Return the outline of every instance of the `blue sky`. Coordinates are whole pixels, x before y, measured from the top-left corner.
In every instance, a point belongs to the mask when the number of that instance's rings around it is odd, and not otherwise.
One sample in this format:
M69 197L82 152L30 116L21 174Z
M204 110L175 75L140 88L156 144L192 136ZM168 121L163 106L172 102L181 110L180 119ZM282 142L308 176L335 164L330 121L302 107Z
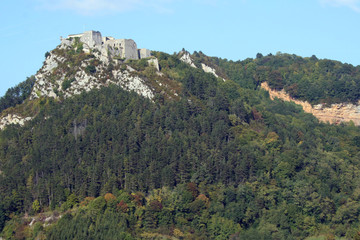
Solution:
M254 58L258 52L265 54L281 52L308 57L314 54L319 58L325 58L337 60L355 65L360 65L360 0L1 0L0 9L0 67L0 96L4 95L7 89L14 86L37 72L42 65L45 52L54 49L60 42L59 37L90 30L98 30L105 36L112 36L116 38L130 38L135 40L139 48L144 48L171 53L177 52L184 48L191 52L201 51L210 56L216 56L233 60L242 60L249 57Z

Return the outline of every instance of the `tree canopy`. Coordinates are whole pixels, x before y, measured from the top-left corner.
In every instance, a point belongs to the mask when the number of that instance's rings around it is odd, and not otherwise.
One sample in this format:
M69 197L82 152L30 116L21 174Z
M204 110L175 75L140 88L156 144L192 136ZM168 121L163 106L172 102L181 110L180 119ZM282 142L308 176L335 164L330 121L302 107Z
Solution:
M266 80L276 88L289 88L288 74L302 73L298 86L302 85L308 71L321 77L339 70L340 63L311 58L304 59L291 55L263 56L238 62L206 57L201 53L196 54L200 60L219 68L219 75L231 78L227 82L182 63L174 54L154 53L159 60L162 73L181 86L182 94L178 99L166 99L159 97L152 101L114 85L85 93L60 101L43 98L33 103L39 110L37 117L22 127L13 124L0 132L0 225L4 237L17 239L42 237L46 239L131 239L146 238L150 239L175 237L179 239L302 239L313 236L359 238L360 129L350 123L337 126L322 123L295 104L270 100L267 93L256 88L260 82ZM45 224L45 213L55 216L60 212L63 216L49 226ZM39 216L33 226L22 216L26 213ZM349 66L341 74L356 74L358 69ZM150 77L151 73L135 62L131 63Z

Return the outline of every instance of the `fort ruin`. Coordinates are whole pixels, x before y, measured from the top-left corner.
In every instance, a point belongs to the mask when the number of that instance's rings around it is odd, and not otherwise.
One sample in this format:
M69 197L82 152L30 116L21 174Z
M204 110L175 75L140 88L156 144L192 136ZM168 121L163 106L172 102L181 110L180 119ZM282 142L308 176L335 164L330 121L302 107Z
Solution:
M70 35L66 38L61 38L62 44L68 45L72 45L72 39L77 38L83 43L83 51L87 52L89 53L92 49L96 49L100 51L104 55L109 55L112 57L117 57L123 59L138 59L147 58L151 56L151 51L147 49L143 48L144 49L138 49L136 44L134 40L130 39L116 39L112 37L103 37L99 31L88 31L78 34L74 34Z

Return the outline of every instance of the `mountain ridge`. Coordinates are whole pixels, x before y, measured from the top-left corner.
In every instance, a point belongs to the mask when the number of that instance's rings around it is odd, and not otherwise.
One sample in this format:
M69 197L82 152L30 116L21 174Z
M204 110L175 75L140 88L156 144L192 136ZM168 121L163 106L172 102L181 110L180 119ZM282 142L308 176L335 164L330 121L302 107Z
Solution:
M136 43L131 39L116 39L112 37L102 37L101 33L96 31L88 31L83 33L70 35L66 38L61 38L61 43L53 50L45 54L46 58L43 65L35 75L36 80L29 97L30 100L42 97L65 98L88 91L94 88L98 88L112 84L120 85L125 89L136 92L148 98L153 99L155 95L160 93L175 97L179 96L179 92L173 92L173 88L161 87L164 83L158 80L164 75L161 71L158 58L151 55L151 51L147 49L137 49ZM322 121L327 121L332 124L352 121L359 126L358 111L359 104L342 102L337 105L333 105L332 109L325 107L326 103L314 104L309 105L297 98L298 87L296 82L284 87L284 80L278 70L268 69L265 76L261 76L263 71L268 68L266 64L273 55L263 56L259 53L253 62L259 65L253 75L254 81L262 82L257 84L264 88L264 82L268 82L266 89L270 93L270 97L282 95L283 99L289 99L283 94L277 94L273 90L284 88L291 96L291 100L303 106L305 111L315 115ZM227 78L217 59L213 64L212 59L206 56L201 52L192 55L184 49L177 54L179 60L194 68L198 68L223 80ZM12 113L1 117L0 124L1 129L10 124L18 124L22 125L27 121L35 117ZM155 67L155 79L151 83L147 80L148 76L144 75L142 70L138 71L133 68L131 61L141 61L143 66ZM316 65L320 63L330 70L338 63L327 60L320 60ZM278 61L288 61L289 57L296 60L297 56L286 54L280 54L273 57L283 59ZM345 73L355 72L353 67L345 64L339 69ZM254 67L251 62L245 65L245 72ZM313 56L310 61L319 61ZM275 66L282 66L277 62ZM343 113L340 109L346 109ZM283 77L288 73L284 72ZM161 91L156 90L161 88Z
M69 35L67 38L61 38L61 43L53 50L45 54L46 58L43 65L35 75L35 81L28 100L32 100L43 97L49 97L57 99L63 99L86 92L90 91L91 89L105 87L113 84L118 85L129 91L133 91L147 98L152 99L158 94L169 96L171 98L177 98L180 94L173 88L166 87L169 81L162 81L164 75L160 70L158 58L150 55L151 51L147 49L137 49L136 43L130 39L115 39L111 37L102 37L100 32L93 31L89 31L82 34ZM0 122L0 129L4 129L8 124L18 124L22 125L36 116L22 116L23 114L10 113L2 116ZM214 69L202 63L200 68L205 72L211 73L217 78L219 77ZM191 63L190 53L182 50L179 54L179 59L184 62L189 63L183 59L187 57ZM133 69L133 61L140 61L140 71ZM149 82L149 77L142 73L145 67L152 78L157 78ZM197 68L194 64L190 64L190 66Z

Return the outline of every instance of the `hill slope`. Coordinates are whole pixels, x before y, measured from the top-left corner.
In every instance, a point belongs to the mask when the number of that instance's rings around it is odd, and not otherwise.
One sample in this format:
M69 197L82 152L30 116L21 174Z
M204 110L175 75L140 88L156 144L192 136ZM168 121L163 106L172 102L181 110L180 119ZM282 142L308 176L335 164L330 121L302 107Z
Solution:
M114 238L233 239L300 239L319 235L352 238L358 237L359 215L360 151L360 129L352 124L330 125L322 123L295 104L270 99L268 93L258 87L261 81L256 77L261 69L250 70L259 59L234 62L205 56L201 53L189 54L185 51L171 55L159 52L151 53L159 66L149 64L148 59L114 61L112 69L104 63L82 51L76 52L79 42L74 42L66 52L55 49L46 60L64 57L63 63L49 70L45 65L36 76L35 93L21 104L5 110L1 113L33 117L23 125L7 125L0 133L0 221L3 237L57 239L60 235L65 239L75 238L104 239ZM151 96L126 87L136 78L151 92ZM95 81L93 90L80 91L81 76ZM129 74L124 82L117 77L116 71Z

